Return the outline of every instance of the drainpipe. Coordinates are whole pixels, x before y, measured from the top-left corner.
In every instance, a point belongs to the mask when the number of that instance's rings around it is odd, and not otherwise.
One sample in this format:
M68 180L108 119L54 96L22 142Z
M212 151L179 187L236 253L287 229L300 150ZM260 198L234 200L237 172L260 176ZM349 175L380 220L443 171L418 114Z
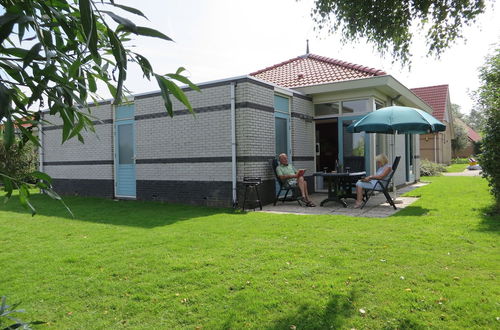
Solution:
M434 133L434 162L438 163L437 158L437 133Z
M38 146L39 162L39 171L42 172L43 172L43 163L44 159L43 150L44 144L43 135L44 133L42 127L43 129L43 122L42 124L43 116L42 118L38 124L38 133L40 146Z
M235 82L231 82L230 86L231 108L231 145L232 167L232 202L233 208L237 206L237 177L236 168L237 170L236 163L236 130L235 97L235 86L236 86Z

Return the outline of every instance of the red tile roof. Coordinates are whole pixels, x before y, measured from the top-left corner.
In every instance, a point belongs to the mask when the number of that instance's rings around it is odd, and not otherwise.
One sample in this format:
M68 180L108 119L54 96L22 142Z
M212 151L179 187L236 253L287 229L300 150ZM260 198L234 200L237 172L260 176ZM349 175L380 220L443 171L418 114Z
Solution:
M467 132L468 136L472 141L477 142L481 140L481 136L471 128L467 126Z
M250 75L255 77L275 84L280 86L289 88L314 85L347 80L351 80L375 76L387 75L386 73L380 70L325 57L312 54L306 54L252 73Z
M421 99L427 103L433 110L432 114L437 120L443 121L445 118L446 109L449 91L449 85L438 85L436 86L432 86L417 88L412 88L411 91Z

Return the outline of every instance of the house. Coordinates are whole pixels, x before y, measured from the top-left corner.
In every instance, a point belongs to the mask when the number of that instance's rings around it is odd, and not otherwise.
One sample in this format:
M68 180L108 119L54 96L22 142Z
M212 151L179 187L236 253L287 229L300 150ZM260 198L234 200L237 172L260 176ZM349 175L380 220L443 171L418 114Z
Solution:
M435 86L432 86L416 88L410 90L432 107L432 115L437 119L444 123L447 127L446 131L429 134L420 135L420 148L421 158L437 163L450 164L452 156L452 148L451 141L455 136L453 126L453 118L449 93L449 85L439 85Z
M61 145L61 120L45 113L44 118L52 124L43 126L41 168L53 177L53 185L59 193L148 200L156 200L218 206L230 206L236 204L241 195L243 178L249 176L262 178L263 182L259 189L263 203L273 202L275 193L275 179L268 160L285 151L296 167L306 169L306 179L311 190L321 191L325 187L311 175L318 170L332 170L337 162L356 170L375 171L375 154L386 153L391 160L397 155L403 156L394 181L399 185L419 180L419 137L412 135L398 135L347 133L346 127L367 113L392 104L416 107L432 113L432 108L392 76L379 70L311 54L306 54L247 75L199 84L202 93L184 88L196 114L192 115L178 101L174 105L174 118L167 117L160 92L154 92L135 95L129 103L112 107L110 100L92 106L92 114L98 118L95 122L96 133L85 134L85 145L73 139ZM397 150L392 152L394 142Z
M467 134L468 143L467 143L466 147L458 151L454 152L453 157L456 158L469 158L470 156L475 154L474 149L474 144L480 142L481 140L481 136L464 122L460 119L459 118L455 118L455 125L463 127Z

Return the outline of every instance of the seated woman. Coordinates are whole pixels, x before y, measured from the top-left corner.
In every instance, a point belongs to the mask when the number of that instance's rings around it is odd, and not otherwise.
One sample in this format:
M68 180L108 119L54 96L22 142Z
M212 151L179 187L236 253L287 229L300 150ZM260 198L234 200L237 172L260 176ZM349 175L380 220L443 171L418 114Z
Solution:
M375 175L368 176L360 180L356 183L356 193L357 199L354 208L360 208L362 204L363 200L363 189L373 189L378 180L385 179L392 171L392 165L388 164L388 159L384 154L380 154L376 156L377 171Z

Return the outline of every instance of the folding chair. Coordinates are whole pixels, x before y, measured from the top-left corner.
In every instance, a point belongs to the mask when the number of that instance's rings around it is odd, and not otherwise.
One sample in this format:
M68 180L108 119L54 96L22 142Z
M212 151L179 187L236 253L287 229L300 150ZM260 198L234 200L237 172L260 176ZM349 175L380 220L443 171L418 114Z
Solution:
M285 190L285 195L281 198L283 203L287 200L287 196L291 190L292 194L288 200L289 201L297 201L300 207L302 205L298 197L302 196L301 195L300 190L297 186L290 186L287 181L283 182L279 177L276 170L279 164L278 158L274 158L270 160L270 164L272 168L280 188L277 194L273 205L276 206L277 201L280 200L280 194Z
M396 171L401 158L401 156L397 156L394 161L392 167L392 171L386 179L377 180L373 188L369 190L365 190L364 195L363 202L360 208L363 208L374 193L376 191L380 191L384 194L386 198L388 203L396 209L397 209L395 204L388 191L389 184L393 178Z

